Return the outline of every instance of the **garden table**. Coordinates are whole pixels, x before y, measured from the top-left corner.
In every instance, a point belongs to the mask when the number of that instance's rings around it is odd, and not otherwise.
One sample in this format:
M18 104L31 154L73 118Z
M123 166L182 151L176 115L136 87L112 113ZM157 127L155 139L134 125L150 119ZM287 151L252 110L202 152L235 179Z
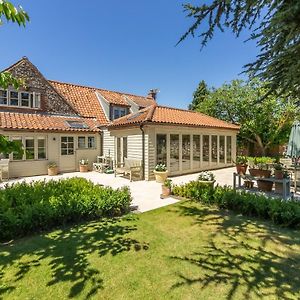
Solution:
M274 183L282 183L282 196L284 200L285 200L291 197L290 188L290 178L276 179L275 177L265 178L260 177L256 177L249 175L237 174L239 173L234 172L233 175L233 188L236 189L237 187L240 188L242 187L242 179L245 180L257 181L257 180L273 182Z

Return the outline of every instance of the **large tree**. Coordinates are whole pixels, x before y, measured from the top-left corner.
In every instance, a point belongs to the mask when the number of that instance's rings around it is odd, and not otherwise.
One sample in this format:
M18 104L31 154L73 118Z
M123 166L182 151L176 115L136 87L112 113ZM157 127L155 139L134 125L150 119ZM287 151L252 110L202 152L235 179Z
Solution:
M239 136L239 140L244 144L249 142L254 144L256 148L261 155L265 155L271 147L287 142L293 120L299 115L299 107L288 97L283 96L277 97L271 94L267 96L263 102L257 104L257 100L268 92L267 88L260 82L257 79L246 83L241 80L235 80L228 84L225 84L221 87L217 89L212 89L209 95L198 105L196 110L220 119L241 125Z
M183 6L193 20L193 24L181 38L179 42L183 41L189 35L195 36L197 34L201 39L202 46L205 46L209 40L213 37L216 29L223 31L227 26L237 37L244 29L250 29L252 33L249 39L255 40L260 50L260 52L255 61L246 65L245 70L252 77L256 76L268 83L268 91L283 94L290 94L294 97L299 97L300 87L300 0L295 0L214 0L198 6L188 4Z
M21 6L15 7L10 1L0 0L0 26L7 22L11 22L16 23L20 26L24 25L29 21L29 17L27 13L23 9ZM9 141L6 136L0 135L0 153L4 154L8 154L14 151L14 152L23 153L22 145L18 142L14 141ZM6 88L11 85L17 89L19 86L23 84L23 80L15 78L8 72L0 72L0 88Z
M203 80L201 80L196 90L193 95L193 99L191 104L190 104L188 108L191 110L195 110L200 103L206 98L209 93L209 90L205 81Z

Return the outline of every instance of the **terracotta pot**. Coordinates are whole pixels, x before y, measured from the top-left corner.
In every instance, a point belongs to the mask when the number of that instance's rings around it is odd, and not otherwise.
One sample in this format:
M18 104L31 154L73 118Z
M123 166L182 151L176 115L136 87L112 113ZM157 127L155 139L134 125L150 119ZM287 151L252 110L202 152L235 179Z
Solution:
M55 167L49 167L48 170L48 175L50 176L54 176L58 174L58 167L57 166Z
M247 164L236 164L236 170L238 174L240 174L245 175L247 170L248 166Z
M270 192L272 191L273 183L273 182L261 180L257 180L257 185L259 190L266 192Z
M162 195L165 197L169 196L171 193L171 189L170 188L163 185L162 186Z
M271 175L271 170L267 170L253 169L249 169L249 171L250 175L256 177L269 178Z
M281 170L274 170L274 175L275 179L283 179L284 177L284 172Z
M156 171L154 169L154 173L156 181L156 182L160 183L164 183L167 178L168 174L168 171L162 171L164 172Z
M80 172L88 172L88 165L79 165Z

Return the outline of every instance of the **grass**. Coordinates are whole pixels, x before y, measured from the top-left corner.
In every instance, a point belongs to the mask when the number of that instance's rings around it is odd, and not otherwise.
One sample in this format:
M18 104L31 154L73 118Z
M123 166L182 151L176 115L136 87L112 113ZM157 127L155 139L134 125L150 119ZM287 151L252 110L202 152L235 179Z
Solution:
M273 299L300 299L300 235L298 231L283 229L269 223L247 218L204 206L194 202L185 201L153 211L138 215L130 215L123 218L82 224L69 228L60 229L53 232L25 238L0 247L0 299L64 299L73 298L84 299L88 298L101 299L252 299L260 298Z

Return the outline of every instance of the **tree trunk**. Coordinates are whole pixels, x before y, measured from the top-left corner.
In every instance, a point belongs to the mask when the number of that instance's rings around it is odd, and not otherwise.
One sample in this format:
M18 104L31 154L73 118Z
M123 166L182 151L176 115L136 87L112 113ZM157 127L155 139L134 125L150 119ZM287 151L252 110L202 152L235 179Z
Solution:
M262 140L261 140L260 136L256 135L255 134L255 138L257 143L256 143L259 149L259 151L261 156L266 156L266 148L263 144Z

